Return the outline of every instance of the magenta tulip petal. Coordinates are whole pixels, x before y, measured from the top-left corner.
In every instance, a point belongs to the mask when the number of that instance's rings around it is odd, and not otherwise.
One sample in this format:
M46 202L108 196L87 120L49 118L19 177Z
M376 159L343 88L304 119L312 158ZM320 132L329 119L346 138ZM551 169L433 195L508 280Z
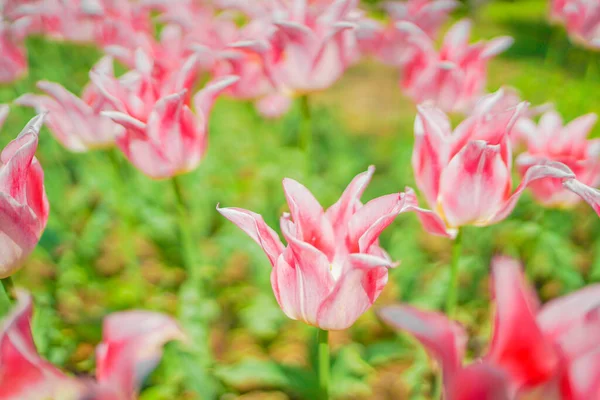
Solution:
M321 329L330 330L341 330L349 328L365 311L369 309L376 300L387 282L388 278L387 268L394 266L388 261L381 258L358 255L351 255L348 259L341 276L336 285L320 306L317 318L318 325Z
M449 400L509 400L512 398L509 394L507 382L504 375L501 371L486 363L480 363L471 365L459 371L447 386L446 391L446 398Z
M54 399L77 400L83 394L81 385L66 376L51 364L40 357L36 350L31 331L31 322L33 310L31 296L21 291L17 291L17 305L5 320L0 335L0 398L7 400L37 400Z
M463 328L440 313L429 311L423 311L410 306L395 305L381 308L378 313L383 321L395 329L405 331L416 337L443 368L444 382L451 382L461 366L467 340L467 335Z
M126 311L109 315L103 322L103 339L97 349L97 367L96 374L98 382L101 386L106 386L116 392L121 394L121 398L135 398L143 379L156 367L162 355L162 348L165 343L174 340L184 340L185 337L177 323L170 317L162 314L146 311Z
M255 241L265 252L273 268L276 264L277 260L283 251L284 247L276 232L268 226L260 215L244 209L236 208L221 208L217 207L217 211L236 225Z
M551 378L560 364L560 359L554 344L546 338L537 323L535 317L537 301L534 296L533 290L526 285L519 263L506 257L496 257L492 263L493 282L496 311L493 337L488 357L493 362L505 369L510 375L517 386L539 384Z

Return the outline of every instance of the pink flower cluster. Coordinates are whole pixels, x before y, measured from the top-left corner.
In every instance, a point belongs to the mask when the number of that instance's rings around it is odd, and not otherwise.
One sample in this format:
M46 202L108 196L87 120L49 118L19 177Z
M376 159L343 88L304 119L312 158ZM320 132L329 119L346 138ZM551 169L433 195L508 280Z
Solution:
M594 0L552 0L550 16L551 20L564 26L573 41L593 50L600 50L600 3Z

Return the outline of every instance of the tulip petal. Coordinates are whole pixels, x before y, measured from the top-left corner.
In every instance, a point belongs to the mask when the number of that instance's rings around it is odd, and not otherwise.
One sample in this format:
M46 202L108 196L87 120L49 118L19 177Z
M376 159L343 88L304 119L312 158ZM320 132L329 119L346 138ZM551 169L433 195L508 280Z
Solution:
M598 394L600 391L600 349L596 349L595 351L591 351L573 362L569 369L569 380L573 394L572 400L584 400L597 398Z
M10 107L6 104L0 104L0 129L1 129L5 122L10 110Z
M596 213L600 216L600 191L591 187L590 187L575 179L569 179L563 182L563 186L574 193L578 195L590 205Z
M494 331L488 358L506 371L515 382L516 387L536 385L549 380L556 372L560 365L560 358L553 343L544 336L535 318L537 300L532 289L526 285L521 268L518 262L506 257L496 257L492 262L492 267L494 294L496 309Z
M239 81L239 77L235 76L225 76L213 80L204 86L204 88L194 95L193 102L196 113L201 113L206 121L208 120L208 116L218 96L229 87Z
M504 374L496 368L486 363L480 363L471 365L459 371L452 380L448 384L446 390L446 398L449 400L509 400L512 398L509 394L507 381Z
M465 351L467 340L467 334L461 326L440 313L420 310L411 306L401 305L386 306L379 310L378 314L383 321L395 329L405 331L416 337L441 366L443 370L445 382L450 382L460 368Z
M408 205L406 209L407 212L415 212L424 228L428 233L439 236L447 237L454 239L458 233L456 229L448 228L442 218L433 211L424 209L419 207L415 192L412 188L406 186L405 190L406 202Z
M319 308L317 318L317 326L326 330L343 330L351 326L363 313L369 309L376 300L387 282L388 278L387 268L395 266L390 261L382 258L362 254L358 255L353 254L348 257L341 276L332 291L324 300Z
M276 232L266 224L261 215L241 208L219 208L217 205L217 211L241 229L257 243L265 252L273 268L276 264L277 260L283 251L284 247Z
M135 398L143 380L156 366L162 356L162 346L166 343L173 340L185 340L185 337L177 323L169 316L153 312L137 310L114 313L105 318L103 325L103 339L97 348L97 367L96 374L99 385L109 387L117 392L124 398Z
M277 118L283 116L287 112L288 112L292 104L292 98L288 96L277 92L272 94L264 96L255 103L257 110L262 117L269 118Z

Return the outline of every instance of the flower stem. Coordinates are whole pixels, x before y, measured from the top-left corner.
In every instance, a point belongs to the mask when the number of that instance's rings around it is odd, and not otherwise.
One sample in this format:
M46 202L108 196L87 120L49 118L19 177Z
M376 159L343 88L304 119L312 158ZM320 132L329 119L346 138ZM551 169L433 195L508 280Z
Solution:
M319 329L318 334L318 369L319 387L321 395L321 400L329 400L329 385L330 365L329 336L329 332L326 330Z
M171 181L172 183L173 189L177 202L178 223L180 232L181 245L183 256L183 264L188 273L190 273L195 264L195 256L192 248L193 246L193 242L191 233L189 229L188 210L188 206L185 200L183 193L182 185L178 176L174 176Z
M14 285L14 283L11 276L6 277L0 280L2 284L4 290L9 304L12 304L15 298Z
M445 312L450 319L453 319L456 310L458 299L458 280L459 260L461 253L463 232L459 229L456 237L453 243L449 286L447 292Z
M312 136L313 132L312 125L312 116L309 98L308 95L303 95L300 99L300 104L302 116L302 122L301 129L299 135L299 147L306 153L309 164L310 162L312 147Z

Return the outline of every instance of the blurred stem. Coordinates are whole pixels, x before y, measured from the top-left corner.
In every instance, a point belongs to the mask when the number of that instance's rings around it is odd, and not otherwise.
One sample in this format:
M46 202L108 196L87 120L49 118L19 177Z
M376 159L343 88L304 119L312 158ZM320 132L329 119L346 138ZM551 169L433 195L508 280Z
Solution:
M459 261L461 253L462 243L462 238L463 232L459 227L457 235L453 243L450 276L450 280L446 300L446 313L450 320L454 318L458 300L458 285L459 265Z
M588 62L586 68L584 81L587 82L594 82L594 80L596 76L596 58L594 53L590 51Z
M318 334L318 369L319 387L321 395L321 400L329 400L329 387L330 365L329 335L329 332L326 330L319 329Z
M307 163L310 165L312 161L311 159L312 155L312 136L313 132L312 125L312 116L309 98L307 94L300 97L300 104L302 116L302 124L299 136L299 146L301 150L305 152L307 159Z
M13 304L15 297L14 287L14 283L11 276L10 276L0 280L2 284L4 290L9 304Z

